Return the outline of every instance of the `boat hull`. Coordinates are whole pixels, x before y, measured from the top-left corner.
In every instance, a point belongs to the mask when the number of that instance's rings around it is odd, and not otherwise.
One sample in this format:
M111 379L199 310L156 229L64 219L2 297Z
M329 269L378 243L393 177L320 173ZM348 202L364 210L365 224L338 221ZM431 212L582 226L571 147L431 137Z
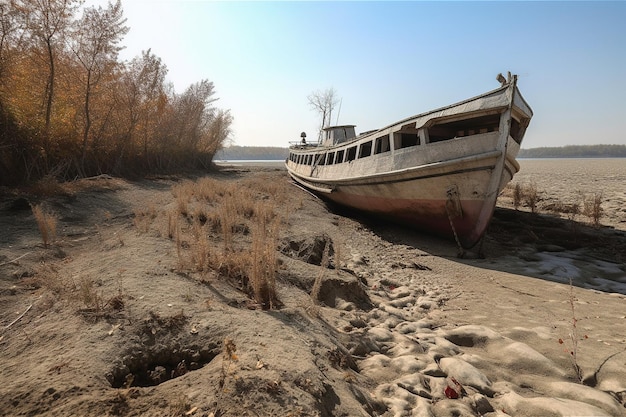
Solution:
M407 224L417 229L449 238L456 238L464 249L470 249L483 237L493 213L495 200L488 198L487 184L494 173L499 155L496 151L471 158L465 158L417 167L411 169L371 176L367 178L357 178L339 181L322 181L304 177L290 171L292 178L301 185L327 200L399 223ZM519 169L519 165L511 157L500 173L502 189Z

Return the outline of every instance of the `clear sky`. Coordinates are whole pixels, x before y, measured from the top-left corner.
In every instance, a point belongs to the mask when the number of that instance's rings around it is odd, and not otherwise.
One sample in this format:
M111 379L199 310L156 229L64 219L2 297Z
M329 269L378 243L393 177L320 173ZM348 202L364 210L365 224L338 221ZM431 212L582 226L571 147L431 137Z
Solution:
M406 117L459 101L498 87L496 74L508 71L519 75L518 86L535 113L522 148L591 144L626 144L626 2L418 2L285 2L235 2L155 0L121 0L130 30L124 39L121 59L130 59L149 48L169 67L168 78L180 93L191 84L206 78L215 83L219 107L229 109L234 117L232 140L238 146L288 146L288 142L298 140L302 130L312 139L317 137L319 117L310 107L306 96L315 91L334 87L342 101L337 123L357 125L357 132L379 128ZM106 1L92 0L88 4L106 4Z

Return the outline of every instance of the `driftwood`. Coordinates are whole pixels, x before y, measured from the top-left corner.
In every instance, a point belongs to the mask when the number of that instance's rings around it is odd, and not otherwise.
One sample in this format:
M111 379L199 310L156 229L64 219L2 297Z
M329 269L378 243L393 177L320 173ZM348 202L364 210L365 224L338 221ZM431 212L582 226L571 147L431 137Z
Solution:
M21 314L13 321L8 325L4 327L3 332L3 333L10 327L17 322L32 308L33 304L30 304L25 311Z
M5 265L10 264L30 254L30 252L28 252L20 256L19 257L12 260L1 263L0 262L0 266L4 266Z
M101 174L99 175L90 177L86 177L83 179L88 180L97 180L104 179L109 180L114 178L107 174Z

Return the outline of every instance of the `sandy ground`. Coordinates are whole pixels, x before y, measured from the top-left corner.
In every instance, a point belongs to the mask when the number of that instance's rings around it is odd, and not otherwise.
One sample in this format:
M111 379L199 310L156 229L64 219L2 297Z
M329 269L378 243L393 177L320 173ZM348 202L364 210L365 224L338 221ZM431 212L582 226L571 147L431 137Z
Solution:
M510 189L501 198L483 247L485 258L459 259L453 242L330 208L291 184L284 169L234 167L210 175L216 180L241 184L252 179L279 186L291 202L278 204L284 209L277 245L279 309L263 310L231 279L214 270L198 271L182 262L192 253L193 243L169 237L168 224L178 205L171 188L182 181L168 178L132 182L104 177L80 182L69 193L44 199L27 196L32 204L41 202L58 216L57 239L45 248L27 200L7 190L0 201L0 416L439 416L626 416L626 164L623 160L527 161L513 182L535 185L539 192L538 213L513 209ZM548 210L555 202L573 204L586 194L603 193L601 227L594 227L584 215L556 214ZM245 227L232 238L244 245L250 238ZM329 264L322 261L325 244L333 247ZM315 300L310 296L315 280L322 283ZM216 252L221 244L218 231L212 237Z

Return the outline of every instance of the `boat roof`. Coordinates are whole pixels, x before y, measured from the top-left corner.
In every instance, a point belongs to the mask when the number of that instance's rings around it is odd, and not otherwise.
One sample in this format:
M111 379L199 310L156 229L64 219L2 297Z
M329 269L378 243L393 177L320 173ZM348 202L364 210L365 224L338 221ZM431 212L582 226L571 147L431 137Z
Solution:
M422 113L414 115L388 125L382 128L363 132L350 141L361 140L370 135L401 125L409 123L416 123L416 128L419 128L429 121L443 117L451 116L457 113L464 113L507 106L510 101L510 97L504 92L512 86L510 81L497 88L479 95L442 107ZM514 105L518 107L531 118L533 114L532 110L521 94L515 82L513 84ZM355 127L355 125L342 125L338 126L329 126L322 130L326 131L344 127Z
M335 129L339 128L356 127L356 125L352 124L348 125L340 125L328 126L322 129L322 130L326 131Z
M420 127L429 120L452 115L459 112L478 111L488 108L493 108L505 106L510 99L505 97L503 93L510 88L510 82L498 88L453 104L408 117L378 129L361 133L356 139L360 139L373 133L385 130L392 127L408 123L416 122L416 127ZM524 99L516 86L514 86L515 104L520 107L532 117L532 110L528 104Z

